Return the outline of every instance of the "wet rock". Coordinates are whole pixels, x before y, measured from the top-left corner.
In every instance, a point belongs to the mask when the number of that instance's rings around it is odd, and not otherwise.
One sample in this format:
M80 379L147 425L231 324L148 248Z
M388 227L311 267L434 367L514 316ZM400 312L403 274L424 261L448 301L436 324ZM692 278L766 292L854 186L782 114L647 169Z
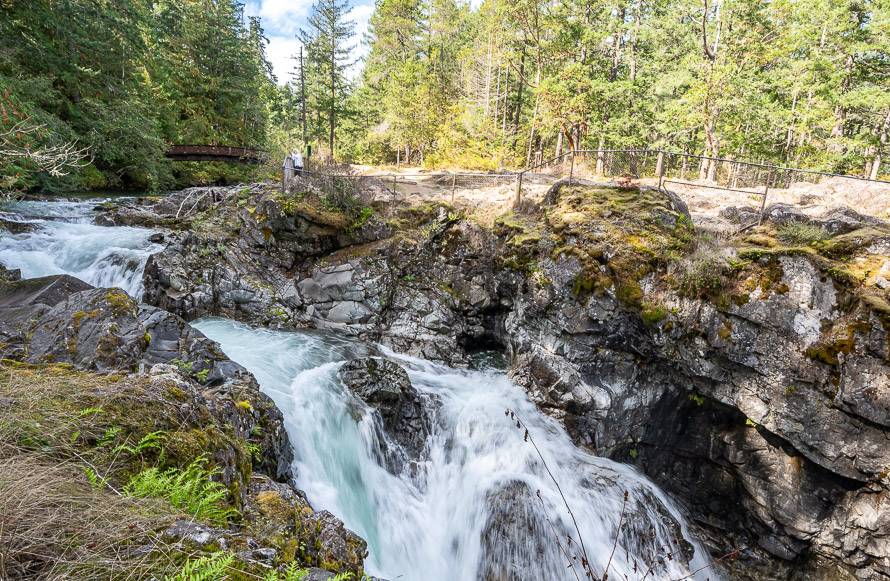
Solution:
M10 269L6 268L3 264L0 264L0 284L7 282L13 282L21 280L21 269Z
M68 275L56 275L22 280L20 276L16 277L12 275L14 279L11 283L0 286L0 308L11 307L25 307L40 304L48 306L54 306L75 292L92 289L93 287L84 281ZM5 271L15 273L16 271Z
M552 579L552 573L542 561L542 556L548 554L554 540L546 518L539 508L538 500L525 482L514 481L505 484L495 491L490 492L486 498L489 516L482 530L480 567L476 578L485 581L523 581L529 579ZM524 546L522 551L514 550L517 545Z
M262 477L256 477L251 480L249 493L244 512L248 535L270 538L292 538L293 542L281 546L280 551L286 559L292 559L295 552L299 550L301 561L311 566L320 567L333 572L352 572L358 579L363 573L363 561L367 554L366 542L347 529L340 520L327 511L315 512L304 496L288 486Z
M430 431L430 418L425 406L433 404L426 402L412 385L406 371L399 365L386 359L367 357L349 361L343 364L339 371L339 378L347 388L358 397L377 410L381 417L384 430L407 454L409 458L418 458L424 448Z
M17 221L0 218L0 230L5 230L11 234L15 235L33 232L35 229L40 228L38 224Z

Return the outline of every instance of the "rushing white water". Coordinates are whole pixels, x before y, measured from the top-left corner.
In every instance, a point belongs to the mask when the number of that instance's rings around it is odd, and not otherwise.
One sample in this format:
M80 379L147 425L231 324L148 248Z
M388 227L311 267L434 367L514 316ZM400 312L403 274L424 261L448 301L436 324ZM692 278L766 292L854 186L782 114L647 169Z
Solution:
M499 372L458 370L385 351L375 351L407 367L412 384L424 395L440 400L424 460L394 476L381 463L383 442L379 419L341 385L336 374L342 361L374 351L371 347L325 334L254 329L225 319L204 319L194 325L221 345L226 354L251 370L282 411L295 451L298 481L316 507L329 509L369 542L368 570L385 578L424 581L472 581L494 572L497 579L574 580L553 533L565 535L575 531L565 506L532 444L505 414L507 407L521 417L572 509L596 573L603 571L612 553L625 490L629 499L608 573L616 579L641 579L650 565L663 558L646 579L680 579L709 564L705 551L689 537L680 514L659 490L633 468L590 455L576 448L559 424L539 412L520 389ZM695 551L690 563L683 563L677 532L688 540L687 550ZM698 572L699 578L716 578L715 570ZM493 528L486 525L492 517L499 524Z
M143 269L149 255L160 250L160 246L149 241L152 230L130 227L103 227L92 224L95 206L104 200L91 199L82 201L55 201L51 202L33 201L10 202L0 206L0 220L32 224L32 231L14 235L0 228L0 262L9 268L20 268L25 279L55 274L69 274L98 287L119 287L137 299L141 297Z
M658 489L633 468L590 455L576 448L558 423L540 413L501 372L457 370L327 334L254 329L225 319L206 319L194 325L220 344L228 355L251 370L282 411L294 449L298 482L316 507L329 509L369 542L368 571L394 581L467 581L479 579L556 581L577 579L555 538L577 537L566 504L571 508L595 571L600 575L609 563L609 579L646 579L717 578L703 549L690 537L680 513ZM66 272L98 286L118 286L137 297L141 295L141 276L148 255L161 247L149 243L149 229L98 226L91 223L95 202L20 202L0 208L2 220L33 223L35 231L14 235L0 230L0 263L22 270L25 278ZM439 402L430 407L433 428L421 460L393 474L385 466L385 449L395 445L382 430L378 416L349 393L336 378L342 361L365 355L385 356L403 365L424 400ZM524 433L504 412L507 408L519 415L534 441L525 442ZM559 495L554 480L560 485L566 501Z

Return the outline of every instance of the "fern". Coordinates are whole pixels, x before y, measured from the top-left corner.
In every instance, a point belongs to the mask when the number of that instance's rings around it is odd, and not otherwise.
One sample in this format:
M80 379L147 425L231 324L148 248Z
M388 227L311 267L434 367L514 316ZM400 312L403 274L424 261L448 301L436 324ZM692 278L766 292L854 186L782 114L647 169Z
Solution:
M84 473L91 486L96 489L104 488L107 482L105 478L99 475L93 468L89 467L84 467Z
M121 426L109 426L105 431L102 436L97 443L97 447L104 447L110 444L115 440L122 430Z
M185 563L180 571L174 576L165 576L165 581L215 581L224 577L227 569L232 563L234 559L234 554L220 551L197 559L190 559Z
M216 472L206 468L207 459L203 456L198 458L183 470L173 468L163 471L156 467L146 469L134 476L124 488L126 494L137 497L155 497L166 498L176 507L186 511L196 519L219 523L223 523L229 518L238 514L237 510L224 506L228 493L222 484L210 480Z
M273 570L268 573L264 580L265 581L302 581L308 575L309 571L306 569L300 568L296 562L292 562L283 573L273 569Z
M144 435L135 446L130 446L126 442L114 448L113 452L116 453L122 451L128 452L132 455L138 455L145 451L152 449L161 449L165 436L164 431L154 431Z

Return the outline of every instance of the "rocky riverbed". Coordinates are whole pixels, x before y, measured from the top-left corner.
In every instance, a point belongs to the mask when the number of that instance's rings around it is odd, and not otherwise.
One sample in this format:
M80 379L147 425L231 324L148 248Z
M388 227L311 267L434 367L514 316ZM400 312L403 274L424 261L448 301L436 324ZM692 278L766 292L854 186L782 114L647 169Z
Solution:
M890 483L890 366L888 362L890 231L885 223L845 210L823 218L803 216L786 206L773 206L764 225L726 239L714 239L696 232L681 201L651 189L556 185L544 200L483 224L444 203L407 207L391 204L339 211L319 203L311 188L285 196L259 186L221 190L205 195L193 214L174 216L185 195L139 209L138 223L178 227L166 234L166 248L150 258L145 270L145 301L188 319L218 314L271 328L328 328L388 345L394 350L456 365L466 365L476 351L495 348L506 355L512 376L542 410L563 421L576 442L599 454L635 464L685 504L716 557L739 548L742 558L724 564L731 579L841 578L880 579L890 575ZM133 209L113 208L101 219L111 224L135 214ZM422 422L406 422L416 432Z

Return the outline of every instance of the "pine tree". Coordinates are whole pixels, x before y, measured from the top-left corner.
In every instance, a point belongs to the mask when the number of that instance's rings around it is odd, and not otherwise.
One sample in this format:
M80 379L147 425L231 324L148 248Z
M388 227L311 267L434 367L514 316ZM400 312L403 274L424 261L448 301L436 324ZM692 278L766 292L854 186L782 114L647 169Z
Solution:
M346 0L317 0L307 21L308 28L300 31L299 38L305 48L307 65L305 69L307 88L316 116L316 133L321 117L325 117L327 142L329 154L333 157L335 150L335 137L339 118L345 114L349 85L347 78L347 70L353 64L350 58L350 42L354 36L354 23L347 18L348 4Z

